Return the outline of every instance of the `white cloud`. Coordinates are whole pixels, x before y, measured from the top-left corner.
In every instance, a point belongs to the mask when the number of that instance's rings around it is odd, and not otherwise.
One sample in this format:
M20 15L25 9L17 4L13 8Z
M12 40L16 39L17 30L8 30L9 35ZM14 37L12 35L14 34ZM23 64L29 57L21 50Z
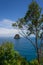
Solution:
M13 28L12 30L12 23L16 22L8 19L3 19L5 20L0 21L0 37L3 36L9 36L7 37L12 36L16 33L16 30L15 32Z
M21 30L18 29L7 29L7 28L0 28L0 37L14 37L15 36L15 34L20 34L21 37L24 37L21 34L24 34L21 32ZM30 37L35 37L34 34L31 34ZM26 30L23 30L24 32L26 32ZM20 33L21 33L21 34Z
M0 37L14 37L15 36L15 34L20 34L21 37L23 36L21 34L23 34L22 31L20 29L13 29L11 28L11 29L8 29L8 28L2 28L2 27L0 27ZM23 30L24 32L26 32L26 30ZM21 34L20 34L21 33Z
M5 36L10 37L16 35L14 34L19 34L19 30L21 33L21 30L17 29L13 29L12 24L12 23L16 22L8 19L3 19L5 20L0 21L0 37L4 37L2 36L7 37Z
M35 37L35 35L33 34L31 34L30 37Z
M12 23L16 22L9 19L2 19L4 20L0 21L0 27L11 28L12 28Z
M14 35L19 33L20 32L16 29L10 29L4 28L0 28L0 37L4 37L2 36L7 37L5 36L10 37L14 36Z
M7 36L7 37L11 37L14 36L15 34L20 34L22 36L21 34L22 34L22 31L18 29L13 29L13 27L12 27L12 23L14 23L15 21L9 20L9 19L4 19L4 20L0 21L0 37L3 37L3 36L6 37ZM30 36L31 37L35 36L33 34ZM23 30L24 32L26 32L26 30ZM21 32L19 33L19 32ZM21 33L21 34L20 33Z

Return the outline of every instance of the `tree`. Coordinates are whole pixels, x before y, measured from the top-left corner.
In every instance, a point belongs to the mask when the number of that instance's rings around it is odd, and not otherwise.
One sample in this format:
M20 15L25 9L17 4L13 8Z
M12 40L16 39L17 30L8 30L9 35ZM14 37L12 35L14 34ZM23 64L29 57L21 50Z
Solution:
M27 32L23 32L25 31L21 30L22 31L22 35L31 42L31 43L34 47L36 51L37 55L37 58L39 65L40 63L39 51L38 42L38 38L41 39L40 37L40 33L38 33L42 30L43 32L43 14L41 14L41 9L37 2L36 1L32 1L28 8L28 10L23 18L20 18L17 22L12 24L12 26L15 26L19 28L20 29L24 29L24 27ZM35 43L30 39L27 37L32 34L33 34L35 35L35 41L36 39ZM41 46L41 43L40 44Z
M5 42L7 43L2 43L4 44L0 45L0 65L17 65L17 61L16 63L17 60L15 60L19 58L17 57L20 57L18 52L15 51L12 43L8 42Z
M4 44L0 45L0 65L11 65L13 63L11 62L15 63L13 62L14 60L14 53L16 52L14 52L12 43L6 42L7 43L2 43Z
M40 51L40 63L43 65L43 31L40 35L41 40Z

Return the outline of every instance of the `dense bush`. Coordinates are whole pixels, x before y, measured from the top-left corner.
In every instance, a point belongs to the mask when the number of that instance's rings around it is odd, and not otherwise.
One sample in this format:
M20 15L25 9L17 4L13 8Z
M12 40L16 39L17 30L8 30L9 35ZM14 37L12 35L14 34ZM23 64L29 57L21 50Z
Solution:
M21 57L18 52L15 51L13 46L15 46L11 43L7 42L5 44L4 42L1 46L0 44L0 65L24 65L24 64L27 65L28 65L28 64L24 58ZM27 63L27 64L26 64L26 63Z

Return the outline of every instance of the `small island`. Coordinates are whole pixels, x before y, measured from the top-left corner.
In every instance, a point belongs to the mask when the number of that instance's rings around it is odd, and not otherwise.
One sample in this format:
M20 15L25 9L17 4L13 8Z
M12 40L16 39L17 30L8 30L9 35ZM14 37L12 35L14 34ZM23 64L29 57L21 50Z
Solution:
M14 37L14 39L20 39L20 35L18 34L17 33Z

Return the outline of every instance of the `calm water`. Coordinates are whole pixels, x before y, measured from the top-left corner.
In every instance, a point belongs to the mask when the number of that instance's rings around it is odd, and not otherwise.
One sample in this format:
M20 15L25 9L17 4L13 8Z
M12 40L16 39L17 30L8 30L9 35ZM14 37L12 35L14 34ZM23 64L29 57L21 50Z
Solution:
M32 60L36 58L36 53L34 48L30 42L26 39L25 38L21 38L17 40L9 37L10 38L6 37L8 38L1 37L0 40L0 44L4 43L2 42L7 42L8 41L14 43L14 49L18 51L20 54L20 55L24 57L28 60ZM33 37L32 40L33 41L35 42L35 39ZM40 42L39 40L38 42Z

